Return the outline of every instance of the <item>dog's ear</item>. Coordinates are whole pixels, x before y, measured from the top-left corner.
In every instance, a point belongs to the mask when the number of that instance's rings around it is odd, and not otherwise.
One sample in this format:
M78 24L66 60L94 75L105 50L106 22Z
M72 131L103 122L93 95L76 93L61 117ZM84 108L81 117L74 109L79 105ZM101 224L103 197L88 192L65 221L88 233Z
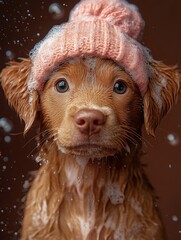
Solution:
M161 62L156 61L152 61L151 63L150 61L150 70L151 68L150 78L149 82L148 89L144 97L144 119L145 127L147 131L147 133L153 136L155 135L155 131L160 122L163 117L177 101L178 97L181 87L181 75L177 69L176 67L170 67L166 65Z
M30 93L28 89L28 79L30 74L31 68L31 60L29 59L21 59L21 61L19 62L11 62L9 66L2 70L0 74L0 79L2 87L10 105L14 107L14 108L18 113L21 119L23 119L25 123L25 128L24 133L25 133L29 130L33 123L35 119L37 111L38 103L38 92L34 91Z

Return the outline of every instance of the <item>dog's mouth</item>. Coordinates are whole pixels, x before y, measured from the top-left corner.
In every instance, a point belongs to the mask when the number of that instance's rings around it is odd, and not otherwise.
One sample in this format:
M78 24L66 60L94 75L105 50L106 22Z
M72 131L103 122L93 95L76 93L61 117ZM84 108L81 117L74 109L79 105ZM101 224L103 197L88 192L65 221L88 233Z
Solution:
M110 147L100 145L98 144L86 143L84 144L72 146L59 146L59 150L63 153L68 154L79 156L83 156L98 157L104 157L114 155L118 152L118 150Z

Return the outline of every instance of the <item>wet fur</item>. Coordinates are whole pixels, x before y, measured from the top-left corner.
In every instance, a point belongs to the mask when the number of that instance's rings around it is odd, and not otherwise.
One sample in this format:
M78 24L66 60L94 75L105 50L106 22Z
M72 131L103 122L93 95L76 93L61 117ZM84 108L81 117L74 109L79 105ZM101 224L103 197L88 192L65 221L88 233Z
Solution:
M27 83L31 68L31 60L23 59L19 62L13 62L3 70L0 76L3 89L9 102L16 110L25 123L25 133L29 130L34 121L39 121L40 127L40 140L41 144L39 156L42 160L42 165L39 170L28 194L21 236L21 240L84 240L108 240L161 240L165 239L164 232L157 207L154 191L145 174L140 160L142 153L141 129L144 124L148 134L154 135L156 128L163 117L176 101L180 91L181 80L179 72L173 67L169 67L160 62L155 61L149 62L151 71L148 89L143 99L136 85L129 75L114 63L109 60L94 59L94 65L91 64L92 59L78 59L66 63L54 72L46 83L41 94L35 91L28 93ZM102 128L100 133L90 137L84 136L74 127L74 115L82 108L97 109L106 115L106 123ZM63 94L57 93L55 86L57 79L63 76L69 80L70 90ZM128 86L127 94L119 95L113 92L113 85L117 79L122 79ZM91 149L81 146L85 144L94 143L99 145L100 149ZM161 95L161 99L157 99L158 90Z

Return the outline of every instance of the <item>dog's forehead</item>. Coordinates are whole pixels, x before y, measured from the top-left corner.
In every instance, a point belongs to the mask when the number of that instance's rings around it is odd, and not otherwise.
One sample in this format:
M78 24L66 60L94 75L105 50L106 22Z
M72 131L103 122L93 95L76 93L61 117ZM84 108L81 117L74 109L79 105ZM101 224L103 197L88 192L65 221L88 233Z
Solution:
M72 69L72 71L78 72L86 73L86 78L91 82L100 78L98 77L104 77L104 79L109 78L107 79L111 78L112 75L114 75L122 73L126 74L126 72L117 64L112 60L108 59L103 59L95 57L86 57L82 58L79 58L71 59L65 62L64 69L67 67ZM79 72L78 70L79 68Z
M81 65L82 69L82 70L86 70L86 73L89 74L90 78L90 80L94 80L95 70L95 69L99 63L100 59L99 59L95 57L86 57L82 58L77 58L71 59L65 62L67 63L67 64L75 66L75 68L79 65Z
M94 79L96 64L98 62L97 58L87 58L84 60L84 64L89 68L90 78L90 80L93 81Z

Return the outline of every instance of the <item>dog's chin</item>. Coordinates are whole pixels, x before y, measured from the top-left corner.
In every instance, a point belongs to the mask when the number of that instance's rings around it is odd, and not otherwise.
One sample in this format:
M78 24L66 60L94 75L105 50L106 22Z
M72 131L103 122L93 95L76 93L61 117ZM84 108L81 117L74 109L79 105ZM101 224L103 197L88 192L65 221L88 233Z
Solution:
M59 149L62 153L77 156L81 156L93 158L101 158L110 156L114 156L118 151L117 149L106 147L94 144L84 144L86 145L72 146L59 146Z

